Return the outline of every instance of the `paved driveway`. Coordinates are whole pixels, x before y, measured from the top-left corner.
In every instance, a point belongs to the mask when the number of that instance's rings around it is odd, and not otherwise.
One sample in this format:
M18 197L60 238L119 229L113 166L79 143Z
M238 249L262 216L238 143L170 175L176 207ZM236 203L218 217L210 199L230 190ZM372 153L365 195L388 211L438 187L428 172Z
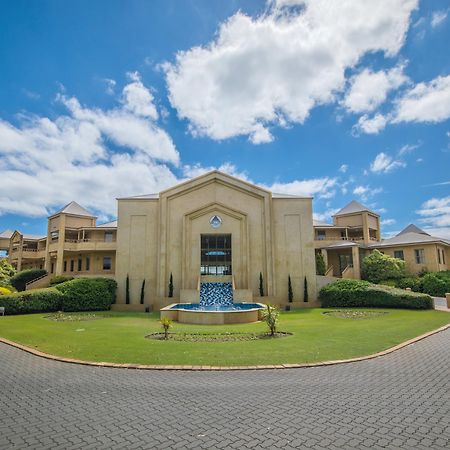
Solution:
M0 448L96 448L206 448L270 448L359 448L425 449L450 447L450 331L445 331L390 355L369 361L329 367L285 370L214 372L179 372L145 371L87 367L47 361L0 343Z

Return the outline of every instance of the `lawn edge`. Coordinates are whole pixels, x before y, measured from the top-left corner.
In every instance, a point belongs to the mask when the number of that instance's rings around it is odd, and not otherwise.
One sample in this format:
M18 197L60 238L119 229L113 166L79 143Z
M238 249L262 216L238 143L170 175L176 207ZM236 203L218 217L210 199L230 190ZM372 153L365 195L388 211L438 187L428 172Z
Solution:
M368 355L354 358L339 360L334 360L311 363L264 365L230 366L186 365L144 365L140 364L101 362L86 361L68 358L52 355L18 343L5 338L0 337L0 343L8 345L39 357L55 361L72 364L101 367L128 369L153 370L173 370L196 371L220 371L245 370L293 369L319 367L358 362L378 358L389 354L450 328L450 323L441 327L408 340L382 351Z

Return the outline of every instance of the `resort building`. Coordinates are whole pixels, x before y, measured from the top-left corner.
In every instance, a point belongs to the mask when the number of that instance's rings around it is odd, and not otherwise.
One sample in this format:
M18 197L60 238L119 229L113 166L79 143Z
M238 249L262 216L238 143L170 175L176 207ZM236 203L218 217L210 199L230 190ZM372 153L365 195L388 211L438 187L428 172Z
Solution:
M115 277L118 284L117 308L141 310L148 307L156 309L169 303L198 301L200 282L205 281L232 282L235 301L256 301L263 291L264 301L282 305L288 302L289 278L292 287L294 307L315 306L318 289L333 278L361 278L361 260L375 249L405 260L408 272L450 270L450 241L432 236L411 224L396 236L388 239L381 239L380 215L354 200L336 213L331 224L313 221L312 198L275 193L218 171L213 171L158 193L118 199L118 221L97 225L95 216L74 201L48 218L47 234L43 236L32 236L8 229L0 234L0 251L6 252L12 265L18 269L45 268L49 274L29 287L42 287L55 275ZM324 256L326 277L316 277L315 255L318 251ZM126 286L128 282L130 303L126 304ZM144 298L141 302L141 290L145 280Z

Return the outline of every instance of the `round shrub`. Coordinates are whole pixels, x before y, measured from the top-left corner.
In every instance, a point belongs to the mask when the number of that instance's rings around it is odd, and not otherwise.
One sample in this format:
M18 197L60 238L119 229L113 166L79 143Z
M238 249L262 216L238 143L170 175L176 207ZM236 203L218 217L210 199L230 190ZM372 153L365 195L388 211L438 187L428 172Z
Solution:
M322 288L319 294L319 298L323 307L369 307L392 308L417 309L432 309L433 305L432 299L429 295L412 292L387 286L371 284L365 281L353 280L338 280Z
M110 309L111 304L115 303L115 293L117 285L114 279L103 278L78 278L56 285L55 288L63 294L61 310L69 312L76 311L85 311L106 310Z
M403 260L386 255L375 249L372 253L363 259L361 269L362 278L373 283L377 283L383 280L396 279L404 276L405 272L405 263Z
M7 295L11 294L11 290L8 289L8 288L0 286L0 295Z
M43 289L36 289L0 296L0 307L5 307L5 311L6 315L45 312L52 312L60 310L61 303L63 296L59 291L54 288L47 288Z
M70 276L60 275L56 275L50 279L49 284L52 286L69 281L74 279L74 277Z
M413 276L409 277L404 277L394 281L396 281L396 287L403 289L409 288L416 292L422 292L422 279L417 276Z
M19 291L24 291L26 288L26 283L30 282L47 274L47 271L43 269L30 269L28 270L24 270L13 275L10 280L10 284Z
M422 277L422 288L423 292L433 296L441 297L445 297L446 293L450 292L450 279L445 276L438 273L428 273Z

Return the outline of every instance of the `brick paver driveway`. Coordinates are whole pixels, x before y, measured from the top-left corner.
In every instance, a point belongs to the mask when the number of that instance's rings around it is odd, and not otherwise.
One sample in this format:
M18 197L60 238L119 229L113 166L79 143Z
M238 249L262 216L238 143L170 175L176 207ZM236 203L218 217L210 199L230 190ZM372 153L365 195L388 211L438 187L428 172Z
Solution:
M47 361L0 343L0 448L156 448L359 448L450 448L450 331L445 331L387 356L364 362L318 368L283 370L215 372L195 372L145 371L87 367Z

